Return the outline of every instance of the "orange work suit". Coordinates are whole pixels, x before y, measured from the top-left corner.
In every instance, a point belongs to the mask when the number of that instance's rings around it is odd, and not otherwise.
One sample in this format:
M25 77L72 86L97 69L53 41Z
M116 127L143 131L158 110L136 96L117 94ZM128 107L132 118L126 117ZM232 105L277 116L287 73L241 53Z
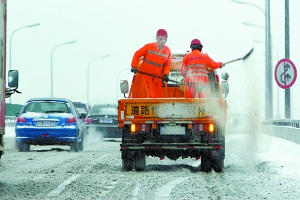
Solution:
M185 92L185 97L188 98L201 98L205 97L208 93L209 88L208 86L208 82L209 80L208 75L209 69L214 69L221 68L222 66L222 62L216 62L211 59L207 54L203 53L199 50L198 49L194 49L193 51L184 56L184 57L181 64L180 71L180 72L184 78Z
M135 52L132 61L131 66L134 68L138 68L139 71L144 72L151 74L155 76L163 77L163 75L169 75L171 62L171 53L170 49L165 45L160 51L156 42L147 44ZM162 79L154 77L140 73L137 73L134 81L131 85L135 88L139 87L138 88L139 93L137 94L132 93L132 97L141 98L159 98L163 97L162 92ZM142 58L142 62L140 64L140 58Z

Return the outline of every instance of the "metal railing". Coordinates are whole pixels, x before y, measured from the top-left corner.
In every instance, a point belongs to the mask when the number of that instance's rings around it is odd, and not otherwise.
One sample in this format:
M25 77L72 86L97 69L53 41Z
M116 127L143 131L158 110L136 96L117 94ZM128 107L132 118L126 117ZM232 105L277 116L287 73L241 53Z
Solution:
M300 128L300 120L284 119L280 119L282 120L271 120L263 122L264 125L268 125L283 126L296 128Z

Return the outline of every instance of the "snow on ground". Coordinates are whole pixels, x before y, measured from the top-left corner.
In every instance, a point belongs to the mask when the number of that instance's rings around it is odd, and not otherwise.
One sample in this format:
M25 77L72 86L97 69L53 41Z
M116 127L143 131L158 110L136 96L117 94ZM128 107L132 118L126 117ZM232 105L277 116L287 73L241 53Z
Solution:
M245 163L251 165L251 163L258 159L273 161L277 162L283 165L282 168L283 172L290 174L291 173L296 173L300 175L300 158L298 154L300 151L300 145L293 142L289 141L276 137L270 136L265 134L251 135L249 132L244 134L229 134L227 139L241 139L244 143L245 148L243 153L245 158ZM4 137L14 137L15 135L14 130L14 126L6 126L6 133Z
M84 152L72 153L62 149L58 154L55 150L41 151L34 150L21 156L16 156L22 154L12 150L14 137L14 127L6 127L5 139L7 152L3 158L3 164L1 169L6 171L2 178L3 194L8 200L14 192L16 197L27 195L23 199L43 199L48 194L49 199L73 199L78 196L78 199L235 199L298 199L300 192L298 185L300 178L300 158L297 154L300 150L300 145L289 141L264 134L238 133L226 134L226 153L224 173L203 173L197 170L201 162L190 158L173 161L167 159L161 160L151 157L147 157L147 166L145 172L125 172L121 170L121 162L119 150L119 140L112 142L100 140L92 140L85 147ZM23 163L12 171L10 170L15 163ZM45 178L47 188L41 189L45 186L44 180ZM61 192L61 186L67 184ZM19 174L13 178L12 174ZM37 194L33 195L32 190ZM51 163L47 163L50 158Z

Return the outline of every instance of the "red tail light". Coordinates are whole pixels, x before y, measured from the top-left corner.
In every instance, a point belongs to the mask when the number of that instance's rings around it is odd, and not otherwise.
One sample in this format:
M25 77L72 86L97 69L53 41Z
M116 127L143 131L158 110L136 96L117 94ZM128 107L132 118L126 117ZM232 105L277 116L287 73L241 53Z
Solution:
M76 117L71 117L73 118L68 118L66 121L66 123L73 123L77 122L77 121Z
M85 123L90 124L92 124L92 118L86 118L85 121Z
M27 120L23 117L18 117L17 120L18 123L25 123L26 121Z

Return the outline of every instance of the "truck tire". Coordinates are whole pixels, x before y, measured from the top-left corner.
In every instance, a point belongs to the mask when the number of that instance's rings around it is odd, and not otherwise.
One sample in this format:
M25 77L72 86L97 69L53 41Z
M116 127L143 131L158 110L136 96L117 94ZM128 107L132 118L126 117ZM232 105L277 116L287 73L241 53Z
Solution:
M201 157L201 159L200 170L204 172L210 172L212 169L212 162L211 162L212 160L210 154L210 152L205 152Z
M215 172L222 172L224 168L224 159L214 159L210 162L212 162L212 166Z
M126 158L122 159L122 166L125 171L131 171L133 169L134 165L134 160L133 160L129 158Z
M145 152L137 151L135 154L135 170L138 171L144 171L146 163L146 157Z

